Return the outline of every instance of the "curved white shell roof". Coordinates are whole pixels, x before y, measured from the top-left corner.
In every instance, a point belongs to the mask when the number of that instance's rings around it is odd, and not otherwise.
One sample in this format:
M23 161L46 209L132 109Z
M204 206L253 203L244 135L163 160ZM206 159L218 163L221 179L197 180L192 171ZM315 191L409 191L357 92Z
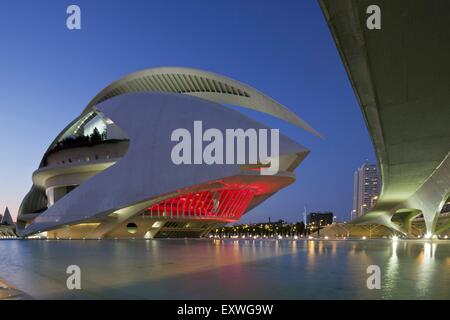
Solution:
M147 69L130 74L112 83L95 96L90 102L84 111L92 109L95 105L112 97L128 93L141 92L170 92L186 94L202 98L211 101L221 103L226 103L251 109L266 113L286 121L320 137L319 133L307 123L291 111L271 98L251 87L229 78L213 73L196 69L180 67L162 67Z
M28 225L18 226L19 235L24 236L67 225L74 224L91 219L102 219L113 212L126 209L136 214L153 200L165 195L213 181L221 181L227 177L250 176L254 179L265 179L260 196L268 196L296 180L292 171L305 158L309 151L299 144L280 133L279 148L280 159L284 157L285 161L278 173L269 177L250 171L243 171L240 163L228 164L179 165L174 163L171 157L172 144L160 137L170 137L175 130L188 124L192 125L196 119L202 119L205 127L218 129L223 133L229 128L237 127L244 129L269 129L268 127L253 120L234 110L230 110L219 104L200 98L156 92L158 93L138 93L119 96L97 105L98 110L125 131L131 142L126 154L112 166L109 158L100 158L86 166L77 162L61 167L47 167L37 171L41 178L34 177L34 186L49 187L40 182L56 175L78 175L91 171L96 172L92 176L40 214ZM137 211L135 206L146 205ZM266 179L271 179L269 184Z

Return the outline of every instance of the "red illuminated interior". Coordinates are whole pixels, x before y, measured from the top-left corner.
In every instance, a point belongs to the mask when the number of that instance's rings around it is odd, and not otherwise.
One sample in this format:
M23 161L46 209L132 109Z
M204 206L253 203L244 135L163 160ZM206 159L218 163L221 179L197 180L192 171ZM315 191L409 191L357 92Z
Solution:
M241 216L245 211L251 202L255 194L255 190L246 188L248 189L222 189L210 191L208 190L188 193L172 198L165 200L146 209L144 216L175 218L199 218L214 219L232 221L239 220Z

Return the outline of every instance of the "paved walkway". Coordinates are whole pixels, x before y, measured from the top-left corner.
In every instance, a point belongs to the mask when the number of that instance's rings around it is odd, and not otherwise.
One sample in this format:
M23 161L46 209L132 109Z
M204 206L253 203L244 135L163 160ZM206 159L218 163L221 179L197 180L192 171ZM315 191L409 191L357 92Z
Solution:
M30 297L21 291L13 287L2 280L0 278L0 300L9 300L9 299L13 300L30 299Z

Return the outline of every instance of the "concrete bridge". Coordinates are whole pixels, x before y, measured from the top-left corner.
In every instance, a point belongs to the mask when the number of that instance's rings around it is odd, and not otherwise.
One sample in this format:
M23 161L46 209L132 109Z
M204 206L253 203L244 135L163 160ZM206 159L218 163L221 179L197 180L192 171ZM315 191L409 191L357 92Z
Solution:
M403 0L391 1L377 0L373 1L319 0L320 4L358 100L374 145L382 179L382 189L380 199L374 210L352 222L357 223L383 225L408 235L412 219L422 215L426 226L426 238L435 235L439 214L450 195L450 43L449 21L450 2L443 0L429 1L423 0L413 1ZM378 19L378 28L371 28L374 19ZM376 15L373 5L380 11ZM445 224L444 229L450 226Z

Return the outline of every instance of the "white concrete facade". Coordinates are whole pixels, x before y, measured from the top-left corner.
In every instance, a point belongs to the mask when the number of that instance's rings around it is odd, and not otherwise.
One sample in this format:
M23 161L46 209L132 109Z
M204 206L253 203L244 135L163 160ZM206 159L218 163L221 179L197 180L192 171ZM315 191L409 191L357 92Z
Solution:
M264 176L250 167L238 164L176 165L171 158L171 133L178 128L192 128L194 122L201 120L205 129L214 128L224 132L229 128L256 129L271 129L211 100L226 102L235 101L256 109L260 103L261 111L276 115L309 130L305 122L283 107L249 87L225 78L210 83L230 92L206 92L204 97L199 97L204 93L163 92L150 90L136 84L141 91L121 91L122 86L133 89L126 81L133 80L148 81L148 77L158 73L162 78L171 77L171 72L188 72L193 70L168 68L144 71L118 81L97 95L79 117L66 127L50 146L43 159L39 168L33 175L33 186L21 205L18 220L18 234L24 237L45 232L52 237L83 238L200 236L212 228L234 220L295 180L294 170L310 151L280 133L279 151L280 167L276 175ZM205 81L211 74L196 70L189 78ZM215 209L211 211L201 204L212 200L211 196L220 198L214 199ZM190 208L179 203L184 197L192 197L193 204ZM114 127L115 133L113 137L109 136L108 127ZM238 99L225 97L237 93ZM169 74L161 76L161 70L165 70ZM99 132L93 137L95 127Z

